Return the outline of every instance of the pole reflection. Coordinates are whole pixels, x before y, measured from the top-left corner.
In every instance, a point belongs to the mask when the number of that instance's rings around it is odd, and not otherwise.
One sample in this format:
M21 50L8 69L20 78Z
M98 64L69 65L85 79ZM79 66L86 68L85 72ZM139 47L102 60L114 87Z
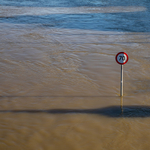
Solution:
M123 97L121 96L120 98L120 102L121 114L123 114Z

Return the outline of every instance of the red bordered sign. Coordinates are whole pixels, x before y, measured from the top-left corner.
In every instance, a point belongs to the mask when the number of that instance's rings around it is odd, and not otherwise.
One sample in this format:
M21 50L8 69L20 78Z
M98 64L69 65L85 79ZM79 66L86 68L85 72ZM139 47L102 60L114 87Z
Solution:
M123 65L127 63L129 58L127 54L128 53L123 52L119 52L116 56L116 58L115 58L117 63L121 65Z

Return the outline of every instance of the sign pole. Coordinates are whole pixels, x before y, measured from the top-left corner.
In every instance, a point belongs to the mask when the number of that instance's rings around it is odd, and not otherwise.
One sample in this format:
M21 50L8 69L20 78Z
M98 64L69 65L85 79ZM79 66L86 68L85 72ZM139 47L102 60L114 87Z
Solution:
M123 65L121 65L121 78L120 91L120 95L122 98L123 94Z
M120 97L123 97L123 65L127 63L129 58L128 57L127 53L123 52L119 52L116 56L115 58L117 63L121 65L121 75L120 88Z

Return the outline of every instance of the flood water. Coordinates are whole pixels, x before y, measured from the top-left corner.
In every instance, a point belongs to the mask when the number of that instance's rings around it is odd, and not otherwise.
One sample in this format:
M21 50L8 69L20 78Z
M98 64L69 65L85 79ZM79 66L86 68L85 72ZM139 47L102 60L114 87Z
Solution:
M144 150L149 149L150 145L150 66L150 9L150 0L123 1L119 0L60 0L26 0L22 1L16 0L0 0L0 149L4 150L104 150ZM115 58L116 54L121 51L125 51L129 56L129 61L124 66L124 97L120 99L120 65L116 63Z

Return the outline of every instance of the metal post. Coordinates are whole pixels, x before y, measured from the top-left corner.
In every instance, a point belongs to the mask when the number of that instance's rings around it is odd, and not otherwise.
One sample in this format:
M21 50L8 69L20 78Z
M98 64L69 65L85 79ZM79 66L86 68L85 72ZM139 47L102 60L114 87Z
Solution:
M120 95L122 98L123 94L123 65L121 65L121 77L120 90Z

